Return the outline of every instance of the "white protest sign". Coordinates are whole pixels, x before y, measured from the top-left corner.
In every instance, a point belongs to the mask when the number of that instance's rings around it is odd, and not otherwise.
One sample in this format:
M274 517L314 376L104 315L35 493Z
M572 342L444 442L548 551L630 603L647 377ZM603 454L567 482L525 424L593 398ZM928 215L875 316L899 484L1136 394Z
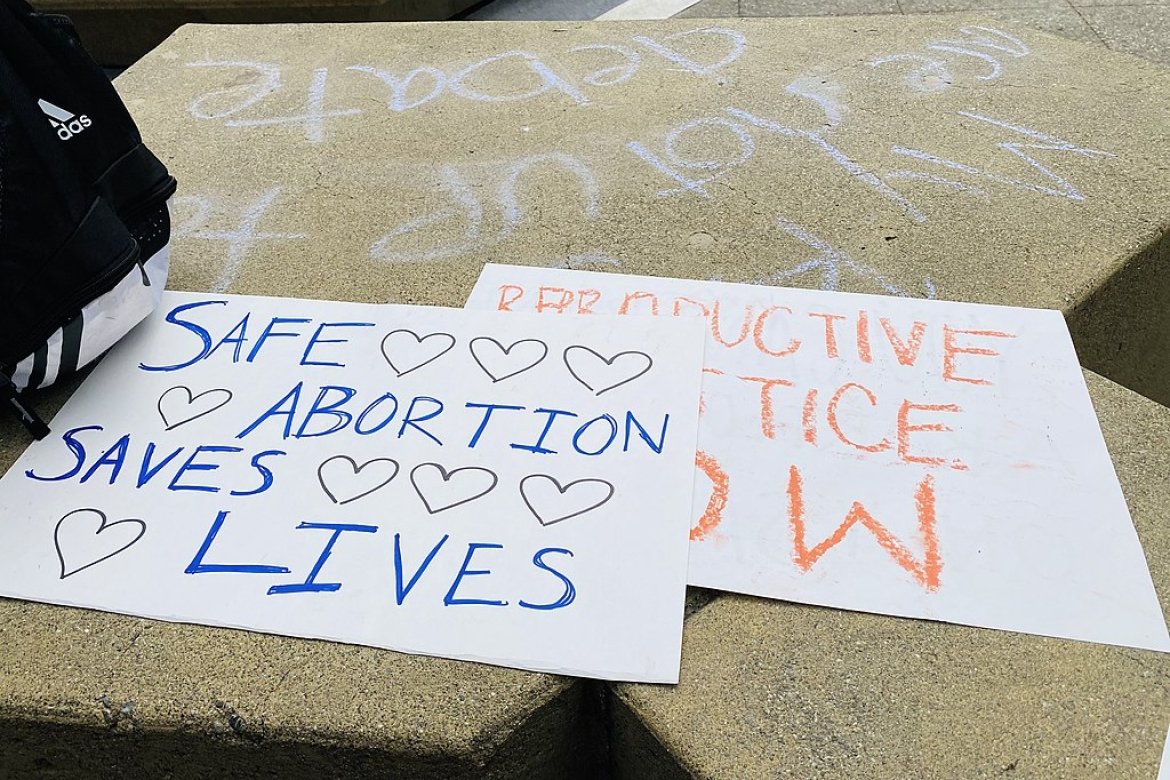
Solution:
M549 323L611 313L704 319L708 334L689 578L691 584L807 603L1159 650L1170 649L1164 617L1094 413L1068 332L1060 312L748 285L487 265L467 307L541 313Z
M703 345L702 322L642 322L618 318L559 321L448 309L168 293L158 311L111 352L53 421L53 436L32 445L0 482L0 544L8 553L0 574L0 595L159 618L326 639L538 670L622 680L676 682L679 664Z

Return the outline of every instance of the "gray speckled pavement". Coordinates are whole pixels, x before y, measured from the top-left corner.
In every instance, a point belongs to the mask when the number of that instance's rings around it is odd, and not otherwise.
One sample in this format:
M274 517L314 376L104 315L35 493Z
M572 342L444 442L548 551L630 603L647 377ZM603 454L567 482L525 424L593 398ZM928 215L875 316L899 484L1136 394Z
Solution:
M1115 51L1137 55L1170 66L1170 1L1162 0L701 0L678 15L693 18L746 17L835 16L861 14L912 14L958 12L977 13L1004 23L1021 24L1075 40L1101 45Z
M818 16L844 16L866 14L894 15L956 12L977 13L1004 23L1024 25L1083 42L1099 44L1116 51L1133 54L1170 65L1170 1L1166 0L700 0L674 16L678 18L738 18ZM474 10L467 18L489 20L559 20L592 18L621 4L621 0L497 0Z

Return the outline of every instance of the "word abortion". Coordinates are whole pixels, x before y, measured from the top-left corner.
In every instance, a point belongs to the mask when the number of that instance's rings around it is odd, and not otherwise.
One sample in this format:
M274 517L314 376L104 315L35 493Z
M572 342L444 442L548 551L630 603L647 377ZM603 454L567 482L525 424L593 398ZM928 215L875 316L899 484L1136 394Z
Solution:
M0 542L29 554L0 573L0 594L157 618L325 639L549 671L649 681L676 681L685 596L690 490L678 490L693 474L702 363L701 322L637 323L627 319L552 322L451 309L185 293L165 292L160 307L107 357L54 420L54 431L0 478ZM469 617L484 630L467 632Z

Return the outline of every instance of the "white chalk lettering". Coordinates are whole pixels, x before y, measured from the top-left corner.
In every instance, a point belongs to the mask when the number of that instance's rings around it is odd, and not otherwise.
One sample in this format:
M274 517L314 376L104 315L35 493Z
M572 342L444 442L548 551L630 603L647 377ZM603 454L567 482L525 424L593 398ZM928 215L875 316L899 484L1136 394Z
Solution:
M538 165L550 165L557 166L574 174L580 182L585 199L584 212L586 219L591 221L597 219L600 214L598 185L590 168L575 157L559 153L553 153L523 158L509 166L499 190L499 199L504 215L504 223L500 233L500 239L510 236L526 215L516 195L517 182L528 170Z
M890 150L894 153L1019 189L1067 199L1077 202L1083 202L1086 196L1067 179L1058 174L1031 155L1027 150L1073 154L1080 157L1089 158L1114 157L1111 153L1079 146L1039 131L972 112L960 111L960 116L994 126L1032 139L1036 143L1027 143L1016 141L1004 141L995 145L1023 161L1047 180L1050 184L1040 184L989 172L976 167L919 150L896 145Z
M356 65L345 68L346 70L370 74L381 80L391 91L386 105L390 110L399 113L424 105L437 98L443 91L446 84L446 76L444 72L436 68L424 66L416 68L400 78L392 73L369 66ZM430 90L412 100L409 96L412 84L421 77L430 78Z
M219 293L227 291L234 281L249 254L263 242L274 241L302 240L309 238L309 234L298 232L271 232L258 230L258 226L268 210L279 197L282 191L280 187L273 187L239 211L238 226L230 230L212 230L206 226L215 210L228 211L221 203L208 196L193 195L171 198L171 211L182 213L183 208L193 208L193 213L174 227L172 232L175 237L226 242L227 248L224 264L220 274L210 288L211 292Z
M188 107L188 111L194 118L202 120L212 120L225 118L245 110L279 89L281 84L281 66L272 63L241 61L200 61L187 63L187 67L210 68L227 68L251 70L259 77L250 83L237 84L207 93L195 99Z
M231 127L250 127L291 124L303 124L305 128L305 136L308 143L319 144L325 140L324 123L327 119L356 115L361 113L360 109L352 108L333 111L325 111L325 97L328 74L328 69L323 67L315 70L309 89L304 113L288 116L228 120L225 124Z
M961 38L934 41L924 46L929 51L972 58L988 65L988 71L975 77L981 81L994 81L1003 74L1003 57L1018 59L1030 55L1030 48L1019 38L996 28L979 26L963 26L958 28ZM919 67L907 73L904 82L911 90L922 92L939 92L952 86L955 80L948 62L944 60L913 53L900 53L880 56L869 61L870 68L898 62L919 62Z
M614 86L624 83L634 76L640 65L640 55L634 50L630 48L616 45L600 44L593 44L574 47L569 51L575 53L589 51L613 51L625 59L623 64L608 66L591 72L580 79L585 83L591 86L603 87Z
M464 68L451 77L448 82L448 89L453 93L467 99L483 102L511 102L531 99L553 91L562 93L579 105L588 105L588 99L579 89L560 77L536 56L525 51L509 51L480 61ZM521 61L526 69L538 78L539 84L526 90L491 94L485 91L489 87L481 85L478 89L466 83L471 77L496 64ZM513 73L511 78L505 76L498 79L502 84L512 86L516 80Z
M799 225L779 215L776 225L788 235L818 252L815 256L789 269L778 272L763 279L759 283L783 284L794 278L813 272L820 273L820 289L839 291L843 273L849 273L873 284L884 293L910 298L913 294L896 286L875 270L858 262ZM923 297L934 299L937 295L936 287L928 276L923 281Z
M706 27L673 34L658 40L645 36L634 36L634 41L648 48L668 60L695 74L704 76L709 75L733 63L741 57L747 46L746 37L738 31L719 27ZM700 35L725 37L731 44L731 49L723 58L714 63L704 65L667 44Z
M309 89L304 113L289 116L242 118L235 116L280 91L282 83L281 66L269 63L240 61L201 61L188 63L188 67L226 67L251 70L260 76L259 81L212 91L195 99L187 109L194 118L202 120L221 120L228 127L252 127L291 124L304 124L306 138L310 143L318 144L324 141L324 121L329 119L360 114L360 109L352 108L333 111L325 111L325 97L328 74L327 67L315 70Z
M474 250L478 244L483 220L483 207L462 174L451 165L441 168L439 186L451 199L452 205L407 221L397 226L376 241L371 248L371 257L383 262L416 262L445 259L458 256ZM449 245L432 247L424 250L405 250L393 248L394 242L401 237L410 235L436 224L460 217L465 221L464 233L459 240Z
M704 186L720 179L749 160L755 154L755 142L748 130L741 125L722 117L703 117L685 122L668 131L663 142L665 159L661 158L639 142L632 141L627 144L627 148L661 173L678 182L682 186L659 191L659 196L666 197L688 191L705 198L711 197ZM708 130L712 128L722 128L731 133L737 144L737 149L730 157L723 159L689 159L679 151L678 146L683 136L697 130ZM678 168L703 171L709 174L698 178L691 178Z

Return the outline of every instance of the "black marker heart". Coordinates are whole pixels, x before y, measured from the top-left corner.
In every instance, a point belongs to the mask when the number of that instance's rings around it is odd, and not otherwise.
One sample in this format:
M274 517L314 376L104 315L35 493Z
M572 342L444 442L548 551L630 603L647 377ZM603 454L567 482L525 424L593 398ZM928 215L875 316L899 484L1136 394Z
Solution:
M228 403L234 397L230 390L220 388L209 390L196 395L187 386L176 386L165 391L159 398L157 408L166 430L170 431L180 426L214 412Z
M453 348L456 342L455 337L447 333L432 333L421 337L409 329L398 329L387 334L382 341L381 348L384 358L399 377L406 375L436 360Z
M344 455L338 455L323 461L318 468L318 478L321 488L334 503L342 505L358 500L380 489L390 483L396 476L399 470L399 464L391 459L374 459L360 465L353 459Z
M600 507L612 499L615 489L612 483L601 479L579 479L563 486L553 477L541 474L524 477L520 483L520 491L524 502L542 525L547 526L584 514Z
M565 365L576 380L593 392L597 396L633 381L648 372L654 363L648 354L638 351L626 351L617 353L608 358L587 347L576 345L567 348L562 355Z
M530 370L544 360L548 352L548 345L537 339L525 339L514 342L511 346L505 347L492 337L477 337L469 343L470 352L478 365L496 383Z
M491 470L480 467L464 467L455 469L449 472L437 463L424 463L415 467L410 474L411 483L430 514L435 514L470 502L489 494L498 484L498 476Z
M60 564L60 579L64 579L121 553L139 541L146 531L146 525L141 519L125 519L109 523L106 514L98 509L84 508L68 513L57 522L54 532L54 542Z

